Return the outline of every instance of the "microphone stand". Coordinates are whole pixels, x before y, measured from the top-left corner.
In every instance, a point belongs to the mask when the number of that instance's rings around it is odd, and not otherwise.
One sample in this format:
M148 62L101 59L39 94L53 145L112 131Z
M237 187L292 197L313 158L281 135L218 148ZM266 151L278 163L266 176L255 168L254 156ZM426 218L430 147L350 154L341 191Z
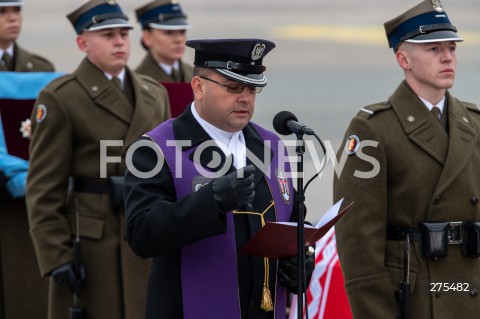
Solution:
M297 248L297 263L298 267L297 290L297 319L303 319L303 292L306 285L305 256L304 226L304 218L305 214L304 209L304 202L305 200L303 182L303 156L305 152L305 147L303 137L303 133L295 133L297 137L296 153L299 158L297 165L297 195L296 202L298 205Z

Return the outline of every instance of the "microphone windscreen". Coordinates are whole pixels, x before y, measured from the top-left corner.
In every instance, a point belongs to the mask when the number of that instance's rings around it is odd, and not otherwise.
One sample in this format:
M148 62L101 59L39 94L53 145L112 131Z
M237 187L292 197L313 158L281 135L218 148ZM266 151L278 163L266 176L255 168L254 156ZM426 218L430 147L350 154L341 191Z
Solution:
M289 135L293 133L291 131L288 127L287 123L289 120L298 121L295 115L292 113L288 111L281 111L274 117L273 122L273 126L276 132L283 135Z

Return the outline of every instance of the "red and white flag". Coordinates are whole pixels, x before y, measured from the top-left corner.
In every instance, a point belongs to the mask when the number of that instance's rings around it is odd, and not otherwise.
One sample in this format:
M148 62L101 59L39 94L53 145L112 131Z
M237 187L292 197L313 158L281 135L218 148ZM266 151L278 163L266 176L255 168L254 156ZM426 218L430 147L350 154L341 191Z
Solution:
M315 271L312 274L311 280L307 291L305 304L308 308L308 319L353 319L344 287L344 281L339 261L337 252L334 227L316 243ZM292 301L289 319L297 319L297 297L295 296ZM305 319L305 310L303 316Z

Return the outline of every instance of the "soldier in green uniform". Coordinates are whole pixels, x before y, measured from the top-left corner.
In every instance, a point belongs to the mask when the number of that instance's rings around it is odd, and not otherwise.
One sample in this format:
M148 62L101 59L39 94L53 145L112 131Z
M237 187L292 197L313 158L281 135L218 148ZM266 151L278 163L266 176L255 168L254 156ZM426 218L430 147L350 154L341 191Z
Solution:
M54 67L52 63L46 59L38 55L28 51L19 46L16 42L21 30L22 19L21 10L23 4L23 0L0 0L0 71L31 72L37 72L54 71Z
M397 306L400 297L410 297L409 318L475 318L480 311L480 300L478 294L480 287L480 204L480 111L476 105L464 102L452 96L449 90L454 84L457 63L456 50L457 43L462 41L439 0L426 0L385 23L386 36L406 77L387 101L362 108L352 120L345 134L345 147L339 150L338 158L347 158L342 172L334 181L334 200L345 197L347 202L354 201L351 211L336 225L337 245L352 313L355 318L394 318L407 308ZM403 295L399 283L408 281L410 288ZM410 241L410 253L405 249L407 237Z
M27 213L24 196L28 162L9 154L5 151L1 156L0 173L6 175L7 186L0 194L0 319L27 318L46 318L48 285L47 281L39 276L38 269L35 265L35 255L28 229ZM55 71L52 63L46 59L19 46L16 42L20 34L22 25L22 16L21 12L24 2L20 0L0 0L0 71L21 72L46 72ZM0 134L3 140L3 130Z
M176 0L154 0L136 9L136 16L143 29L141 44L147 50L147 54L135 71L141 74L147 75L160 82L185 82L190 83L192 77L193 67L181 60L184 54L186 46L186 31L191 28L187 20L187 17Z
M63 319L68 317L69 308L72 304L72 289L80 279L81 293L79 303L87 319L124 318L143 318L146 286L150 261L137 258L128 247L124 234L124 220L122 183L118 176L123 176L126 167L125 154L131 142L144 133L170 117L168 96L164 87L149 77L137 74L127 67L130 50L129 32L132 27L118 4L113 0L90 0L67 16L77 34L76 42L79 48L86 56L74 72L54 80L41 91L32 114L32 137L30 147L30 165L27 186L27 203L31 235L34 243L41 274L50 277L49 306L49 319ZM76 266L72 249L72 237L78 226L81 245L80 258L85 276Z

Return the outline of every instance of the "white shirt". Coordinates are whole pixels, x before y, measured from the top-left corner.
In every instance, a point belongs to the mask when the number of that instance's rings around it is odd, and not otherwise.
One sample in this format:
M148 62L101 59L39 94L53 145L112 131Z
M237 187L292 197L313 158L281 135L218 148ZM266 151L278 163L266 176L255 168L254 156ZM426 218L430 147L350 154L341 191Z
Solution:
M14 55L14 45L12 44L5 50L0 49L0 59L2 58L4 53L6 52L12 59Z
M171 74L174 68L177 71L179 71L179 62L178 60L172 65L165 64L160 62L159 65L165 72L167 75L171 75Z
M121 86L122 90L123 89L125 76L125 69L123 69L117 76L117 78L119 78ZM114 77L108 73L104 72L105 76L110 80Z
M194 117L197 121L207 133L215 142L224 153L227 157L232 154L234 161L233 165L238 169L246 166L246 151L245 140L242 130L233 133L222 130L209 123L200 117L195 108L192 102L191 109L192 113Z
M430 111L434 108L432 107L437 107L440 109L440 113L439 115L440 117L442 113L443 114L444 107L445 101L445 95L440 102L435 105L434 105L426 100L420 97L419 97L425 105L429 110Z

